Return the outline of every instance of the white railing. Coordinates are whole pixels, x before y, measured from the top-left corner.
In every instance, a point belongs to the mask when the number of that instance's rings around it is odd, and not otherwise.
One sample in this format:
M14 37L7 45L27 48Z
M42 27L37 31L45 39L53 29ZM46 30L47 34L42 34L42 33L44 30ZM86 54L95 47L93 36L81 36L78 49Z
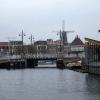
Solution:
M6 60L9 59L7 60L12 59L20 59L22 57L19 55L2 55L4 56L0 56L0 60Z
M24 57L27 58L56 58L57 56L57 54L25 54ZM0 55L0 60L11 59L21 59L21 55L2 55L1 57ZM67 55L69 54L64 54L64 58L68 58L77 57L77 56L73 54ZM85 54L81 55L79 55L80 58L85 56L82 56Z
M26 54L26 56L25 54L26 58L54 58L58 56L55 54L32 54L34 55L30 54L32 55Z

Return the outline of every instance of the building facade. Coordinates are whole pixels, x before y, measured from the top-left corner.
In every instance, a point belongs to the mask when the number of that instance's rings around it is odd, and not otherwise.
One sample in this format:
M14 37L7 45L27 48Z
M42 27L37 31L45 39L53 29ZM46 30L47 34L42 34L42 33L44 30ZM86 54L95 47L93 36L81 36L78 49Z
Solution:
M85 38L86 42L85 49L85 56L84 65L86 66L83 66L83 70L84 68L87 72L95 74L100 74L100 41L95 40L87 38Z
M7 42L0 42L0 55L4 55L8 53L9 51L9 43Z
M47 39L48 52L50 54L56 54L62 51L63 49L63 42L60 40L53 41L52 39Z
M37 41L35 42L34 43L34 47L36 50L36 54L39 55L46 54L47 52L47 41Z
M0 55L14 54L18 54L18 52L21 52L22 42L23 41L10 41L8 42L0 42Z
M77 35L70 45L70 52L69 53L73 55L78 57L83 58L85 57L84 48L85 45L82 41L78 36L79 35Z

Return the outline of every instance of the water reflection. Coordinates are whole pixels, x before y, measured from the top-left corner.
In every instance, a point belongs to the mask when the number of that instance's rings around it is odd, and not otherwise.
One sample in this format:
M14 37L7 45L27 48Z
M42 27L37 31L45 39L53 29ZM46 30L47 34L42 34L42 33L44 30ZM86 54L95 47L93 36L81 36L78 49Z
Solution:
M96 75L89 74L87 75L86 76L86 85L87 87L86 88L89 93L94 94L99 94L100 92L100 76Z
M65 69L66 70L63 70L46 68L44 69L32 69L14 70L9 70L11 71L4 70L0 70L0 100L99 100L100 98L100 80L100 76L96 76L92 75L84 74Z

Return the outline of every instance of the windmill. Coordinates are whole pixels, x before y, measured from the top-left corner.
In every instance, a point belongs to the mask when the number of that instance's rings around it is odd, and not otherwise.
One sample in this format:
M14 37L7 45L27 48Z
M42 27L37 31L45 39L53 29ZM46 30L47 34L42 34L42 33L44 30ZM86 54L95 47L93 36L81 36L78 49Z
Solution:
M67 45L68 43L68 38L67 34L70 33L76 32L74 30L68 31L65 30L65 21L63 19L62 24L62 29L61 29L58 31L52 31L55 32L57 33L57 36L58 34L60 39L63 43L63 45Z
M68 38L67 34L69 33L73 33L75 31L71 30L73 31L66 31L65 28L65 21L63 19L62 24L61 37L62 35L61 40L63 41L63 45L68 45Z
M60 41L60 49L58 55L59 53L60 58L62 58L64 57L65 53L67 53L67 55L70 49L69 45L68 44L68 38L67 34L75 32L73 30L69 31L66 31L65 28L65 21L63 19L62 24L62 29L59 31L52 31L54 32L58 33L56 34L59 35ZM64 45L61 45L61 41L62 43ZM61 56L62 56L63 57L61 57Z

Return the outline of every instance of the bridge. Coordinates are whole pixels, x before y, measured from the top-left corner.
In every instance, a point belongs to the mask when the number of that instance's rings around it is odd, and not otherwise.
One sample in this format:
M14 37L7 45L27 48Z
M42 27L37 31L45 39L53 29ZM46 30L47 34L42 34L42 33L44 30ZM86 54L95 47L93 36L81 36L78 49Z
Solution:
M22 58L21 55L7 55L0 57L0 68L8 68L9 69L14 68L12 69L21 68L36 68L34 67L38 66L38 61L45 61L43 60L50 61L56 61L56 65L58 69L59 68L64 69L68 63L71 63L76 62L82 60L79 58L75 57L67 56L61 59L59 59L59 57L55 54L48 54L34 55L30 54L32 55L27 54L23 56L25 57Z
M57 60L57 55L55 54L40 54L36 55L25 55L25 58L28 59L41 60Z

